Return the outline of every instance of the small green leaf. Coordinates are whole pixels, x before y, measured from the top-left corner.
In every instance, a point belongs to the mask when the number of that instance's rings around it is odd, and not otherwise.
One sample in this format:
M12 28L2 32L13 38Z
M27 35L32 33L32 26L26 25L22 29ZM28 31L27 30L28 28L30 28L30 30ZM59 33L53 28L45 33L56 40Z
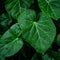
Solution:
M56 60L54 59L51 57L50 58L48 54L46 54L42 57L43 59L44 60Z
M16 20L20 15L22 11L23 12L25 9L30 7L30 5L35 1L33 0L29 1L31 0L6 0L6 6L5 4L6 9L11 16L12 14L12 18L13 16Z
M42 11L48 15L46 16L49 16L54 19L57 20L60 18L60 12L59 14L60 10L60 0L38 0L39 6Z
M0 42L0 56L5 56L6 57L11 56L15 54L22 48L23 44L22 40L18 38L21 34L21 29L20 29L18 24L14 24L9 30L5 32L3 36L1 37Z
M12 22L12 18L6 13L2 13L0 16L0 34L2 34L8 29Z
M34 54L31 60L39 60L38 57L38 55L36 54Z
M24 41L26 41L34 48L35 48L36 51L43 54L43 53L47 51L47 50L51 45L53 43L56 32L56 29L52 21L47 15L42 13L38 21L37 22L35 21L36 17L35 12L31 10L27 10L23 12L20 16L18 20L18 22L20 26L20 27L23 31L22 37L26 40ZM51 34L51 32L52 32L52 33Z
M56 60L60 60L60 53L59 49L56 51L50 50L48 53L50 57L54 58Z
M6 27L11 24L12 20L10 16L6 13L2 13L4 14L0 15L0 25L3 25L1 26Z

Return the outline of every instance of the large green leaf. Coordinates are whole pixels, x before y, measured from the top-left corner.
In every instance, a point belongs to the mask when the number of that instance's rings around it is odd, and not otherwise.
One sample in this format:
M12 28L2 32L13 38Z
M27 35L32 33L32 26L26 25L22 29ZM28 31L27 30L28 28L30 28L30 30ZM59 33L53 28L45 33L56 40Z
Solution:
M38 0L39 6L42 11L46 13L46 14L52 18L58 20L56 19L60 18L60 12L59 14L60 10L60 0Z
M21 29L20 29L18 24L14 24L7 32L6 31L2 37L1 36L0 43L0 56L4 56L2 57L6 56L5 57L11 56L15 54L22 48L23 44L22 40L18 38L21 34Z
M7 56L5 57L11 56L17 53L22 47L23 43L21 39L17 38L12 41L6 44L0 48L0 57L2 55L3 56Z
M44 53L51 45L54 40L55 34L56 34L56 30L54 25L52 21L47 15L42 13L40 16L39 20L36 22L35 18L36 20L35 13L35 12L31 10L27 10L23 12L20 16L18 20L18 22L20 26L20 28L24 31L22 35L22 36L25 40L26 41L33 47L34 47L36 51L40 53Z
M16 20L20 15L22 11L23 12L25 9L30 7L30 5L35 1L33 0L29 1L31 0L6 0L6 6L5 4L6 9L10 15L11 14Z

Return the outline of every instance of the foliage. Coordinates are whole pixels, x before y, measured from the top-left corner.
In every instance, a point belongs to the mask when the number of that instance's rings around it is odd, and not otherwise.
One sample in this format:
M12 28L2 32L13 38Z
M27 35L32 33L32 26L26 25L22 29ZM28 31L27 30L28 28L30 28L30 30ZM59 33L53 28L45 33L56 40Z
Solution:
M1 0L0 3L0 10L1 8L0 13L0 60L41 60L39 59L44 60L60 60L60 34L60 19L59 21L60 15L60 1L58 0L7 0L3 1Z

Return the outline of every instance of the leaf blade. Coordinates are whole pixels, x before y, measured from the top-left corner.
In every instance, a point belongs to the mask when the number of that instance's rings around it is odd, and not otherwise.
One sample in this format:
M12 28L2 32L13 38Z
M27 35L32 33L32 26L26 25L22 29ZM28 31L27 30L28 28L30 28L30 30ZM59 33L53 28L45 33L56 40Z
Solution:
M16 19L20 16L21 12L22 12L28 8L30 7L30 5L35 1L33 0L29 1L31 0L25 0L27 1L23 0L6 0L6 2L5 7L9 14L15 19Z
M60 18L60 12L59 14L60 8L60 1L56 0L52 0L54 1L50 0L49 1L47 0L42 1L44 0L38 0L39 7L40 7L43 12L47 14L47 16L49 16L54 19L57 20Z
M4 56L7 57L15 54L21 49L23 45L23 41L22 40L18 38L21 34L21 29L20 29L18 24L17 23L13 25L9 30L4 33L0 40L0 56ZM19 46L19 44L20 44L20 45Z
M52 21L49 17L46 16L46 14L42 13L40 17L39 21L36 22L33 20L35 16L35 12L33 15L32 12L33 11L28 10L28 11L24 11L24 13L23 12L18 20L19 25L20 24L20 28L23 30L24 30L22 37L24 38L26 42L27 42L38 52L43 54L43 53L47 51L47 50L51 45L54 40L54 38L56 33L56 29ZM32 17L29 21L28 16L32 15L30 16L32 16ZM22 15L24 15L25 14L24 18L25 17L22 21ZM30 15L29 14L28 12L30 12ZM24 23L21 23L22 22L24 21ZM27 26L27 28L25 27L24 26ZM26 15L25 13L26 12ZM28 21L27 22L27 20L28 20ZM32 22L31 23L31 21L32 21ZM28 23L29 23L29 24L28 25ZM25 25L25 24L26 24L27 25ZM51 32L52 32L52 33L51 34Z

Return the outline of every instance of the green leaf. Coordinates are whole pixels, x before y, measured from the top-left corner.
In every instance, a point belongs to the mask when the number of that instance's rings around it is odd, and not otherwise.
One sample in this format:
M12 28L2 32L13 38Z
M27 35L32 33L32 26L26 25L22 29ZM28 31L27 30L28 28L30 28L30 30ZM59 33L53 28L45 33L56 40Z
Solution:
M60 34L58 35L56 40L58 45L60 46Z
M4 14L0 15L0 25L3 25L1 26L6 27L11 24L12 20L10 16L6 13L2 13Z
M0 48L0 55L8 57L13 55L17 53L22 47L23 43L21 39L17 38L16 39L6 44Z
M56 60L54 59L48 56L50 55L46 54L42 57L43 59L44 60Z
M0 16L0 34L2 34L8 29L12 22L12 20L11 16L10 16L6 13L2 13Z
M12 20L10 16L6 13L2 13L0 16L0 34L2 34L8 29L12 22Z
M60 18L60 12L59 14L60 10L60 0L38 0L39 6L41 10L47 14L47 16L49 16L54 19L57 20Z
M32 25L36 16L35 12L32 10L25 10L20 16L18 19L18 23L19 23L21 29L24 30L29 29Z
M22 37L26 40L24 41L26 41L38 52L43 54L43 53L47 51L47 50L51 45L53 43L56 32L56 29L51 19L47 16L45 16L47 15L42 13L40 16L39 20L36 22L35 18L36 20L36 17L35 12L31 10L27 10L23 12L20 16L18 20L18 22L20 26L20 27L23 31Z
M31 60L39 60L38 57L38 55L36 54L34 54Z
M50 50L48 53L50 57L54 58L56 60L60 60L60 50L59 52L60 49L59 49L56 51Z
M30 4L33 4L34 0L29 1L31 0L20 0L20 6L24 8L26 8L24 7L28 8L32 5Z
M11 16L12 14L12 18L13 16L16 20L20 15L22 11L23 12L25 9L30 7L30 5L35 1L33 0L29 1L31 0L6 0L6 6L5 4L6 9Z
M0 42L0 56L5 56L6 57L11 56L15 54L22 48L23 44L22 40L18 38L21 34L21 29L20 29L18 24L14 24L9 30L5 32L3 36L1 37Z

